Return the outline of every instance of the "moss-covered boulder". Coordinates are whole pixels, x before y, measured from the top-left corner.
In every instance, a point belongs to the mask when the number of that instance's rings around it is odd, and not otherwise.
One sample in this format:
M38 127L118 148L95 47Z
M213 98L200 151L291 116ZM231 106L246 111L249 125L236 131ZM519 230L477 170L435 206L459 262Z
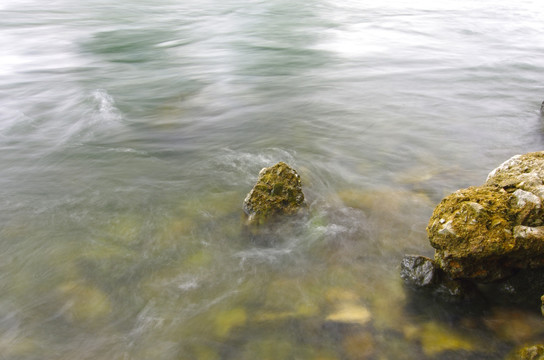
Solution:
M295 170L283 162L280 162L275 165L261 170L256 184L246 197L243 203L243 209L247 217L248 224L260 225L265 223L280 216L287 215L293 215L299 212L304 203L304 196L300 177Z
M491 281L505 278L519 269L528 268L536 268L544 266L544 232L542 203L544 199L544 152L537 152L513 157L491 172L484 186L472 187L459 190L443 199L435 209L428 225L427 230L431 245L435 248L435 261L451 278L464 278L485 281Z

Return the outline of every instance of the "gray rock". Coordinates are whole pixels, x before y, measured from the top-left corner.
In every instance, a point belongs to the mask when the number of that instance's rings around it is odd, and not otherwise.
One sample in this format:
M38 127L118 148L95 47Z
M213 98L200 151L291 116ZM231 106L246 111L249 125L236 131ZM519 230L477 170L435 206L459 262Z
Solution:
M405 284L411 289L429 294L434 297L449 301L456 300L462 300L468 298L475 298L480 296L475 286L469 282L451 279L447 274L442 271L432 259L419 255L405 255L401 262L401 270L400 274Z
M405 255L402 260L401 265L401 277L407 285L418 287L430 287L438 282L438 269L435 265L433 260L424 256L418 255Z

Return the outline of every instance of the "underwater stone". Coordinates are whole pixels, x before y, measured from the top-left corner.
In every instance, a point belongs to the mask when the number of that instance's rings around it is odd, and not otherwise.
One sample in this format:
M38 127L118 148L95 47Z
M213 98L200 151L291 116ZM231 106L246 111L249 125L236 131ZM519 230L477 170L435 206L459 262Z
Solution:
M376 342L374 338L371 333L367 331L348 335L342 341L342 348L345 355L347 359L368 359L372 358L376 351Z
M538 360L544 358L544 345L539 344L535 345L524 346L519 348L513 351L507 358L507 360Z
M243 209L247 217L248 224L254 224L258 225L263 224L279 216L296 214L304 204L304 196L300 177L295 170L283 162L280 162L275 165L261 170L256 184L246 197L243 203Z
M350 324L355 324L363 326L370 322L372 318L372 315L367 308L362 306L358 304L348 302L348 303L339 304L334 312L328 315L325 320L329 322L337 323Z
M520 269L529 268L536 268L544 266L544 233L542 204L544 200L541 189L544 184L544 152L536 152L512 157L490 173L484 185L459 190L443 199L435 209L427 227L430 243L435 249L435 261L452 279L469 279L487 282L506 278Z
M64 316L69 320L73 322L79 322L94 323L106 319L112 310L112 305L107 295L97 288L91 285L83 284L74 281L70 281L59 286L58 290L62 299L66 302Z
M404 281L407 284L418 287L425 287L430 286L437 282L438 274L438 270L433 261L426 257L418 255L405 255L402 260L401 265L401 277Z
M428 357L434 357L447 351L474 351L480 347L476 340L462 333L458 332L446 325L441 323L431 321L423 325L421 330L420 339L423 351Z
M424 293L438 299L446 300L449 302L463 300L468 298L475 299L479 297L479 293L474 285L464 280L459 280L451 279L432 259L419 255L405 255L401 262L401 270L400 274L406 286L413 290Z
M247 321L247 314L244 308L235 308L234 309L223 311L218 314L215 320L216 330L215 328L216 335L222 338L226 337L230 332L233 328L240 327L245 325Z
M483 319L483 323L489 330L493 332L496 337L504 341L512 343L521 344L536 338L541 337L544 331L544 325L542 322L542 317L538 313L531 310L525 310L499 306L489 309L489 313Z

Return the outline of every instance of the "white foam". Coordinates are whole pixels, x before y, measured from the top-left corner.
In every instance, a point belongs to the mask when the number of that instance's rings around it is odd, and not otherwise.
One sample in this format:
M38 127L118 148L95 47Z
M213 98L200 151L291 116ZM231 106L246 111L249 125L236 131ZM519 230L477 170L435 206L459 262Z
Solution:
M120 111L115 107L115 103L114 99L106 90L102 89L96 89L92 94L94 100L97 107L97 114L104 120L118 120L122 118Z

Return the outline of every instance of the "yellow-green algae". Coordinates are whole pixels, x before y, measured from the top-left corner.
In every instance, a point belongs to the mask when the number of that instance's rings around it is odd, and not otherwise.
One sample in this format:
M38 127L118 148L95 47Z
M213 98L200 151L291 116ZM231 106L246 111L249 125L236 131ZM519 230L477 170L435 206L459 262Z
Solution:
M484 185L460 190L446 197L435 209L427 227L428 235L432 246L436 249L435 259L441 268L454 278L469 278L484 281L491 281L504 278L521 268L534 268L544 266L544 226L544 210L542 205L544 201L544 152L536 152L512 157L490 173Z
M510 207L511 195L501 188L488 186L482 187L471 187L457 191L444 199L435 209L428 225L427 230L431 244L436 249L435 259L442 269L454 278L466 277L490 280L503 277L500 265L493 266L493 263L501 261L505 255L513 255L520 246L513 234L513 222L516 218L518 212Z
M226 337L230 332L234 328L242 326L246 324L247 320L247 314L244 308L235 308L223 311L222 311L216 315L215 324L215 331L217 335L221 338Z
M532 344L528 345L521 346L513 351L507 356L506 360L544 360L544 345L540 344Z
M106 232L106 236L112 238L115 242L128 245L132 245L139 240L139 236L142 228L144 219L139 216L131 214L124 214L116 217L112 218L105 231Z
M68 321L74 321L90 323L105 320L112 310L111 302L106 294L96 287L88 284L80 283L73 281L59 285L58 290L65 303L65 310L64 314Z
M433 321L431 321L422 325L419 335L423 351L428 356L435 356L446 351L457 351L461 350L470 351L476 350L481 348L476 340L451 328L444 324Z
M295 170L284 162L280 162L275 165L261 170L256 184L246 197L243 205L243 209L247 216L247 220L249 224L261 225L281 215L293 215L297 213L304 204L304 195L302 191L302 185L300 177Z

